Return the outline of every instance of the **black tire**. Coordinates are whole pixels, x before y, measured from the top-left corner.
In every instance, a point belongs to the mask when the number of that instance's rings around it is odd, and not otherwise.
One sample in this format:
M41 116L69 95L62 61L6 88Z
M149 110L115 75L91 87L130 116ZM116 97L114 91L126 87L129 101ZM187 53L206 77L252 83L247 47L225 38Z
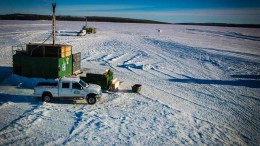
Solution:
M50 102L52 99L52 95L49 93L44 93L42 96L42 100L45 102Z
M91 105L95 104L96 102L96 98L94 94L89 94L91 95L88 95L87 99L87 103Z

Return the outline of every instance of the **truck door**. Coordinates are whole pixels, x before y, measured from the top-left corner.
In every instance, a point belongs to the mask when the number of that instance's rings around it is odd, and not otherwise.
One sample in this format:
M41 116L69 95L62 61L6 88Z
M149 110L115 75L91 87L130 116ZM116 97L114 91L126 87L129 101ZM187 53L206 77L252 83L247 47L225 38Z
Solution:
M75 83L72 83L72 93L74 97L84 97L85 95L85 91L84 91L82 86L77 82L73 82Z
M60 97L70 97L71 95L71 93L70 82L62 82L61 84L60 93Z

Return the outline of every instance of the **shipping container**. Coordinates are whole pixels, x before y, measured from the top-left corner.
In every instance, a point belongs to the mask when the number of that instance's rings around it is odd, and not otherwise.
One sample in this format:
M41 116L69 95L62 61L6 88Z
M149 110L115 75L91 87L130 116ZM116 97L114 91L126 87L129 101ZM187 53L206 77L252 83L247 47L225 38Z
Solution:
M13 71L15 74L27 77L34 78L44 78L51 79L63 77L68 76L72 74L72 63L71 46L67 45L51 45L47 44L43 45L35 44L29 44L26 46L26 50L18 51L12 51L14 52L13 57Z

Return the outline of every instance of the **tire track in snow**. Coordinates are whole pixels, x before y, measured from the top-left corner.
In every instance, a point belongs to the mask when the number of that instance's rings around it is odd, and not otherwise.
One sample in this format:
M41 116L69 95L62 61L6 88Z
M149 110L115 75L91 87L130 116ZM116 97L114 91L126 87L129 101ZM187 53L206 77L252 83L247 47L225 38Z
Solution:
M35 117L35 112L43 105L39 104L38 104L31 109L24 112L21 116L14 120L8 125L2 128L0 133L0 137L2 137L4 141L2 143L3 145L14 144L14 140L20 139L21 141L26 140L26 134L25 136L23 132L27 132L25 131L30 130L30 126L32 125L36 125L40 120L40 116L37 115L37 113Z
M123 58L129 54L127 53L126 53L113 57L109 59L108 58L108 62L113 63L119 63L117 61L122 59Z
M209 108L211 112L212 111L215 111L221 115L225 114L225 113L221 111L217 108L211 108L207 106L203 106L202 104L197 104L199 103L195 102L185 99L186 101L191 102L191 103L199 106L207 110L204 111L208 111ZM163 91L163 92L165 92L171 95L176 96L176 95L171 94L171 93L164 90ZM154 86L153 87L158 89L156 90L161 90L162 91L162 90ZM178 96L176 97L181 97L179 98L184 99L182 97ZM187 88L188 91L187 92L191 90ZM224 123L223 120L222 123ZM206 121L208 121L209 123L209 120ZM211 119L210 122L211 120L212 121Z
M5 137L6 142L5 140L4 144L19 144L30 145L34 143L40 143L46 139L39 138L38 136L37 141L33 141L33 137L26 137L33 134L31 133L34 133L34 135L44 135L47 131L41 129L43 128L39 125L41 125L44 123L51 123L53 124L51 126L54 124L59 123L63 125L67 125L68 124L65 119L61 119L58 117L56 118L52 117L53 111L61 112L64 111L59 109L55 106L51 106L53 105L50 103L41 104L41 102L40 102L32 109L27 111L21 116L17 119L12 122L11 123L11 124L2 129L1 128L0 137ZM49 140L47 141L51 141L52 138L53 140L53 136L48 138ZM51 142L48 143L51 144L56 145ZM15 139L19 139L15 141L14 142ZM56 123L51 122L55 121ZM73 111L68 111L71 112Z
M240 111L243 107L241 108L237 107L237 104L235 104L227 100L225 100L221 99L217 97L212 97L218 99L217 101L220 99L220 101L223 101L223 103L228 102L224 105L220 104L222 108L220 108L217 106L212 107L204 106L204 104L200 104L198 103L187 99L173 94L167 93L174 97L176 97L195 105L195 107L198 106L196 109L198 110L190 110L194 112L199 111L207 111L210 110L211 112L215 112L213 117L208 117L208 115L205 116L201 115L198 113L193 116L198 117L204 116L203 117L205 118L198 118L207 122L221 126L225 123L226 119L224 119L212 120L215 119L217 117L228 117L231 119L233 119L234 123L236 123L242 126L236 126L233 124L224 127L235 133L239 133L241 134L239 129L236 128L240 127L243 127L244 130L242 131L248 131L248 130L244 128L242 123L237 123L239 122L235 121L239 119L236 119L240 117L245 120L240 120L238 121L243 121L243 123L247 121L246 116L242 114L237 117L233 113ZM158 88L150 84L150 86L155 88L157 90L162 90ZM257 126L253 124L258 122L250 122L248 123L252 123L253 127L257 127ZM163 89L164 94L168 92L164 90ZM206 95L205 98L208 98L208 95ZM231 128L235 128L236 130L231 129ZM190 89L186 89L188 90L190 93ZM206 105L210 105L210 103ZM205 100L204 98L203 102ZM232 106L233 104L235 106ZM167 100L162 100L165 101ZM227 105L229 106L224 106ZM236 107L235 109L233 108ZM242 117L240 116L243 115ZM211 122L214 121L216 122ZM195 92L197 92L196 90ZM202 93L201 95L203 95ZM231 103L232 105L230 105ZM206 113L208 112L204 112ZM199 107L201 108L198 108ZM245 112L246 114L246 111ZM206 117L206 120L205 119Z
M142 95L140 96L144 97L145 101L147 101L148 100L150 104L146 105L146 104L143 105L148 106L152 109L162 109L167 108L168 108L172 110L176 111L176 109L173 109L167 105L159 102L158 100L154 100L147 96ZM159 137L167 141L173 141L166 137L169 136L170 136L172 140L172 136L174 135L168 135L164 133L165 134L160 134L160 132L155 134ZM160 115L166 117L172 115L171 113L163 113L166 111L170 111L168 110L164 110L164 112L162 112L159 110L158 113ZM176 112L173 116L177 114L179 114L182 113L178 110L177 109L177 113ZM132 127L139 127L141 129L143 128L137 125L134 126L129 126ZM179 122L184 120L177 119L179 120L175 119L173 119L178 121ZM128 126L127 124L125 125L121 125L125 127L126 127L126 130ZM185 144L191 144L192 142L188 140L188 143ZM151 131L158 131L158 129L154 129L152 128L153 130ZM158 106L159 107L153 107L154 104ZM131 114L131 111L126 112L129 114ZM190 117L187 115L188 116L184 116L184 117ZM192 124L191 126L189 122L189 124L192 128ZM183 116L179 116L181 117L180 118L182 117L183 119ZM158 115L156 117L160 118L158 116ZM166 118L162 118L160 119L164 119ZM148 120L146 121L150 121L152 120ZM212 134L211 132L209 135ZM194 132L196 133L195 130ZM140 99L139 97L138 99ZM152 102L152 106L151 104ZM143 115L142 113L141 115ZM209 124L211 124L210 122ZM121 127L120 129L122 129Z
M70 135L76 135L74 133L76 132L76 128L80 125L79 124L82 120L83 113L81 110L80 112L76 112L75 115L75 119L74 117L75 121L70 131L69 132Z
M146 76L145 78L144 76L142 80L146 79L144 80L148 82L147 83L143 83L144 85L148 87L149 86L155 88L155 89L160 91L164 93L166 93L172 97L177 97L189 102L190 103L194 104L195 105L200 106L204 108L217 111L218 113L222 113L220 110L211 108L206 106L203 106L203 105L193 101L187 99L176 95L170 92L171 91L164 90L151 84L148 83L150 82L154 82L150 80L152 79L151 78ZM157 81L160 85L160 82L162 82L160 79L161 78L155 79L159 81ZM189 87L188 89L187 87L187 92L190 91ZM186 88L183 86L182 86L182 87ZM147 72L146 70L145 72Z

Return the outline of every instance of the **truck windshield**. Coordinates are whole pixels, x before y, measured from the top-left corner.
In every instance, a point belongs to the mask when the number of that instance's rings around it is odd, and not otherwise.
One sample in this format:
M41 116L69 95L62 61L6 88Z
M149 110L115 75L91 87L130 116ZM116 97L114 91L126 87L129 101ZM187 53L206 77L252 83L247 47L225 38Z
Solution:
M88 87L88 84L86 83L82 80L80 80L79 83L84 87Z

